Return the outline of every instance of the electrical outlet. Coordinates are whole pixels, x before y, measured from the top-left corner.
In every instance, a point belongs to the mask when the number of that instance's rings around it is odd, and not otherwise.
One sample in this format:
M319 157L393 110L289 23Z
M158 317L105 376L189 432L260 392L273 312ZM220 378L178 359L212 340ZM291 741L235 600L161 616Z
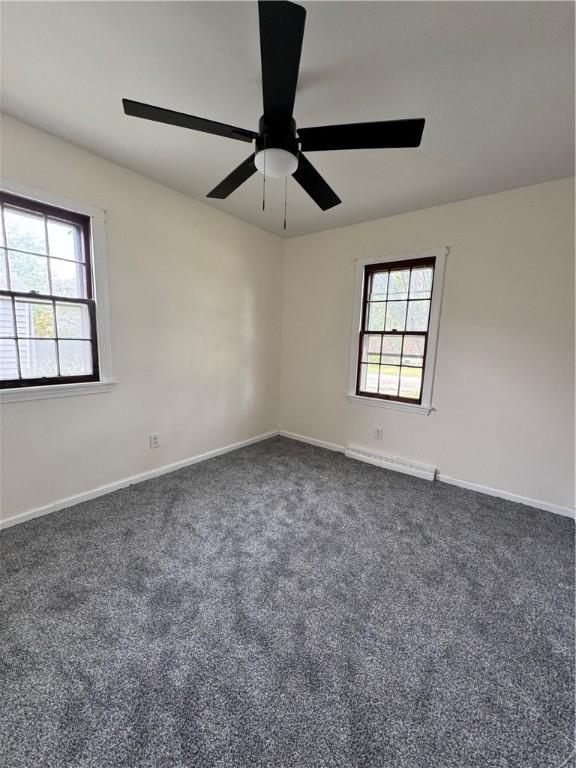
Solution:
M149 445L150 449L154 449L159 447L160 443L160 433L150 433L149 436Z
M374 438L377 439L382 440L383 438L383 431L382 427L376 427L374 431Z

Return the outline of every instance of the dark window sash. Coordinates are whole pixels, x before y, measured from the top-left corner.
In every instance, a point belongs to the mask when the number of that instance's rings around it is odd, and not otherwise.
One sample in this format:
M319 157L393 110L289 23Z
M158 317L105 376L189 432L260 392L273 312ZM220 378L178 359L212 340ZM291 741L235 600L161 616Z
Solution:
M19 388L78 383L95 382L100 380L96 315L96 304L94 300L90 217L86 215L8 193L0 190L0 204L3 210L5 206L44 216L45 227L48 219L70 223L80 228L82 251L82 261L65 260L85 267L86 283L86 296L82 297L61 296L52 292L47 294L0 289L0 296L13 299L13 309L15 300L41 301L51 302L54 309L56 303L85 304L88 310L90 325L90 338L80 340L90 342L92 358L92 374L84 375L29 378L6 379L0 380L0 389L15 389ZM23 338L18 336L15 317L14 319L14 336L5 337L16 341L16 352L19 360L18 338ZM57 343L67 337L45 337ZM19 249L10 249L7 242L1 248L6 251ZM46 258L59 258L47 253L41 255ZM47 239L47 249L49 252L49 244Z
M397 261L366 265L364 269L364 277L361 318L361 323L358 340L357 374L356 381L356 395L376 399L417 405L421 405L426 371L426 359L428 348L428 339L435 283L435 257L427 257L418 259ZM371 290L372 276L376 273L390 272L401 270L410 270L407 299L393 299L389 302L402 301L407 303L405 322L407 318L409 303L423 300L430 301L426 331L410 331L406 330L398 331L372 331L367 329L369 305L373 303L381 303L388 304L388 299L377 302L371 302L369 298ZM402 358L405 336L424 336L423 366L407 366L387 364L382 362L374 363L362 360L363 340L366 335L374 335L384 337L402 338L402 342L399 356L402 363ZM399 368L398 395L391 395L365 391L361 387L362 365L378 365L379 369L378 378L378 384L382 366ZM433 269L430 299L409 298L409 294L412 270L427 266ZM401 367L414 369L422 371L419 398L412 398L400 395L401 379Z

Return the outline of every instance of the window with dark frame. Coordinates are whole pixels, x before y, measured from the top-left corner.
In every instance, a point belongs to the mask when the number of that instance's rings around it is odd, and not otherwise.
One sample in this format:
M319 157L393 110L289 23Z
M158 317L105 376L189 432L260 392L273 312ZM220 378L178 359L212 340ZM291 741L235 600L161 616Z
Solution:
M367 265L365 269L357 376L356 395L416 404L421 404L430 318L435 262L435 257Z
M96 313L91 264L90 217L0 191L0 389L99 381L99 371L96 329Z

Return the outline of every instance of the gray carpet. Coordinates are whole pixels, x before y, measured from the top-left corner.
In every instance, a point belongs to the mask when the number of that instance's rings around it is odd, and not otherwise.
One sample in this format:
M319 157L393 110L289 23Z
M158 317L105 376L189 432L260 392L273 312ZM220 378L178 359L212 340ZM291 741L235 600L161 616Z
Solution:
M1 764L6 767L255 768L302 768L380 766L387 768L558 768L573 765L574 525L568 519L449 486L399 475L286 439L276 438L7 530L1 536Z

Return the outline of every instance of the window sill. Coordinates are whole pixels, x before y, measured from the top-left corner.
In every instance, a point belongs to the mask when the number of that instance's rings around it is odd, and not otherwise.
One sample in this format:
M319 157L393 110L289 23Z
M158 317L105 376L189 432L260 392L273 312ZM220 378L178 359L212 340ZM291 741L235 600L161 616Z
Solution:
M348 394L348 399L352 402L363 405L385 408L398 411L423 415L428 415L433 409L431 405L421 404L414 404L374 398L353 394Z
M116 381L111 380L69 384L59 384L46 386L26 387L0 390L0 403L16 402L30 400L46 399L80 395L101 394L111 391Z

